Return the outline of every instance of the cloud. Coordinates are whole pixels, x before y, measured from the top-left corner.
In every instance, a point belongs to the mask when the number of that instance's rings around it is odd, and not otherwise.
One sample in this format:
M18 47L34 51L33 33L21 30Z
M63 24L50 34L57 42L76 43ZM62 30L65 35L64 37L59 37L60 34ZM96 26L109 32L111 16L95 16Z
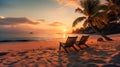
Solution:
M60 22L54 22L48 25L52 26L63 26L64 24Z
M58 0L56 1L60 4L66 4L64 5L70 6L79 7L80 5L79 4L80 0Z
M15 18L9 17L11 18L1 18L0 21L0 25L12 25L25 24L39 24L39 22L35 22L29 19L24 17L19 18Z
M39 19L36 21L42 22L46 22L46 20L44 19Z
M58 0L56 1L60 4L63 4L68 6L81 7L80 2L81 1L85 1L83 0ZM101 4L107 3L107 1L105 0L100 0Z

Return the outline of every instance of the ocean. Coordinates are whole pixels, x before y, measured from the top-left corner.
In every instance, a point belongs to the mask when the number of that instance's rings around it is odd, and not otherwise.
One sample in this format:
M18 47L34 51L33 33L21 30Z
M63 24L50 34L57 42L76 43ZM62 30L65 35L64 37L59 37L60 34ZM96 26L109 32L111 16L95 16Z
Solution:
M67 38L69 36L76 36L81 37L83 35L90 35L92 37L98 37L98 35L82 34L9 34L5 33L7 34L1 34L0 32L0 43L5 42L24 42L35 41L39 41L50 40L63 38ZM108 35L110 36L114 36L119 37L120 35L120 34L114 34L112 35Z
M0 42L22 42L33 41L37 41L50 40L54 39L67 38L69 36L79 36L77 35L81 36L78 34L0 34Z

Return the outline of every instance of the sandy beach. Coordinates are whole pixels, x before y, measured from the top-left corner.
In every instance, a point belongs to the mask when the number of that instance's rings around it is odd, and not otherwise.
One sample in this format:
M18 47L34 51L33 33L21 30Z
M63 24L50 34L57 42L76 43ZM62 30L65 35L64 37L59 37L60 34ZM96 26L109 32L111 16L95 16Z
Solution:
M63 50L59 51L59 42L65 42L66 39L62 39L50 40L44 41L26 42L18 42L4 43L0 43L0 67L120 67L120 36L109 36L115 41L109 41L99 42L98 43L97 38L94 38L90 37L87 42L89 48L85 48L83 45L83 50L81 50L76 46L75 46L79 51L80 52L76 52L76 51L72 49L68 49L70 53L68 54L62 49Z

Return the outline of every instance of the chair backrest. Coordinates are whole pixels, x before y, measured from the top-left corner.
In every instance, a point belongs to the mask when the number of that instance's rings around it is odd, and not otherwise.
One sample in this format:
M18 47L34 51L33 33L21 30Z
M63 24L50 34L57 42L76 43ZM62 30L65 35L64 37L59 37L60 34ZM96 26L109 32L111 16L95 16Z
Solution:
M79 39L79 44L86 44L84 43L88 40L89 36L82 36L80 40Z
M66 46L69 46L67 47L74 45L78 36L74 37L68 37L66 41Z

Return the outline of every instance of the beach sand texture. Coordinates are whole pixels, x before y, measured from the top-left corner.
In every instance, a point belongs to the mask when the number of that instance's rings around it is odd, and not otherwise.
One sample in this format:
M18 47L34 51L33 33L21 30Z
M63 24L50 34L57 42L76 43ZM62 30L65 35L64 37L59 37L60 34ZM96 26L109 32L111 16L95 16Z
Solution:
M80 51L78 52L74 51L73 49L69 49L69 52L71 53L67 54L63 49L61 51L57 50L59 49L59 43L60 41L65 42L66 39L60 39L44 41L28 42L20 42L2 43L0 45L0 67L120 67L120 37L112 36L111 37L114 41L97 42L97 38L89 38L87 42L90 48L85 48L83 45L83 48L85 49L81 50L76 46L76 48Z

